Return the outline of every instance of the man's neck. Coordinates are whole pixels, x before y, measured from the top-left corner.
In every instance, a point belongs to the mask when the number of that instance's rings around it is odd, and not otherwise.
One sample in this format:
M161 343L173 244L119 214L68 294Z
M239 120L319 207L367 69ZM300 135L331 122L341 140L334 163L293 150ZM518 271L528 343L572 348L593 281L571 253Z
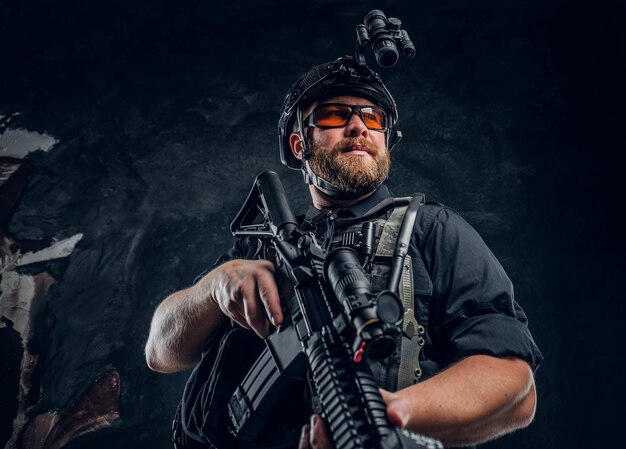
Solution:
M318 188L313 185L309 185L310 193L312 199L312 203L315 208L319 210L330 209L336 210L342 208L347 208L372 195L374 191L370 192L355 199L345 200L341 200L333 198L320 191Z

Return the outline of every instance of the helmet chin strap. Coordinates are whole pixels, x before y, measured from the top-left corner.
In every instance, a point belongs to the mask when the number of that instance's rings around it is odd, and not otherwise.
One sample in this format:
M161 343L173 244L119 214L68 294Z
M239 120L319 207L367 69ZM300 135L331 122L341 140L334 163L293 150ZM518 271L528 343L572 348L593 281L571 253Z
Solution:
M304 179L307 184L313 185L322 192L331 198L339 200L353 200L373 191L374 189L365 188L356 190L345 190L319 176L313 172L308 161L303 159L302 162L302 168Z

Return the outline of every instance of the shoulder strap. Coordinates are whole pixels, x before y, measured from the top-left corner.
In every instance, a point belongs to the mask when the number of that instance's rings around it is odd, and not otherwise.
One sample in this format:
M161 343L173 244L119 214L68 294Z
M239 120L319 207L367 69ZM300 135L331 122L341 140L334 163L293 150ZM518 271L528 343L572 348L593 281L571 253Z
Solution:
M388 220L384 223L384 227L378 243L375 255L377 257L392 257L395 248L401 225L405 215L408 205L398 207L394 208Z
M402 326L402 333L400 353L400 364L397 381L397 389L402 389L417 382L422 373L419 363L419 356L424 343L424 327L417 322L414 311L414 285L412 261L411 257L405 254L410 242L399 241L401 228L408 226L411 232L414 224L416 212L407 215L408 205L395 208L384 226L376 251L376 257L392 258L397 251L398 247L404 245L404 248L400 248L405 255L399 285L397 290L402 301L405 311ZM419 205L423 204L424 196L420 194ZM410 240L410 234L402 233L408 235Z

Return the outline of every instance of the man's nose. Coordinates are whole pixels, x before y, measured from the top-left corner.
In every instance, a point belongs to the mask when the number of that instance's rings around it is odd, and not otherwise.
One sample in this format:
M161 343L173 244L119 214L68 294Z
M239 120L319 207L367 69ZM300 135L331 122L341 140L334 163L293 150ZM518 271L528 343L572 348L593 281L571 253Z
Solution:
M369 130L360 117L358 113L355 111L350 118L345 128L345 135L348 137L357 137L359 136L368 137Z

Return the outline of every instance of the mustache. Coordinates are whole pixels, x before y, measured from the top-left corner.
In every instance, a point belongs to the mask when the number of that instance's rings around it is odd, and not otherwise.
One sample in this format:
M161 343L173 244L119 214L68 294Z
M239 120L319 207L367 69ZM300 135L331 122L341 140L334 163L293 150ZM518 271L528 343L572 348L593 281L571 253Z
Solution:
M365 147L370 155L374 155L378 153L378 148L370 142L366 142L366 140L362 137L353 137L351 138L346 138L334 145L333 149L333 153L336 154L344 152L348 150L354 146L361 146Z

